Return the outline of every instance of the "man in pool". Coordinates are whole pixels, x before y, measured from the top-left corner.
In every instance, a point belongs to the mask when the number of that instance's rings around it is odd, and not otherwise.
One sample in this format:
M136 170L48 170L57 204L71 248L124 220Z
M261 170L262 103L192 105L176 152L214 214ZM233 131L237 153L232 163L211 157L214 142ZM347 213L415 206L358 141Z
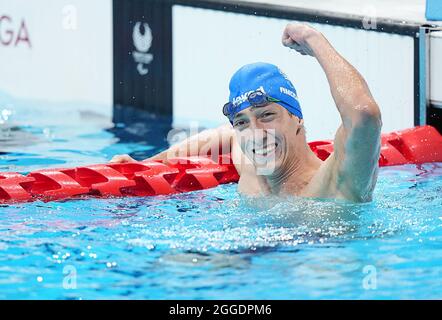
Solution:
M222 110L232 124L213 129L206 130L186 140L151 158L167 160L168 155L179 153L181 155L202 155L202 150L229 150L240 177L238 188L241 193L252 195L292 195L304 197L342 199L354 202L364 202L371 201L378 174L378 160L380 155L381 113L365 81L358 71L337 52L322 34L310 26L302 24L288 24L283 32L282 41L283 45L293 49L301 54L315 57L325 72L333 98L342 120L334 139L334 152L324 161L317 158L307 144L303 117L294 86L276 66L265 63L256 63L243 66L233 76L230 82L230 99ZM114 156L111 162L129 162L136 161L127 155Z

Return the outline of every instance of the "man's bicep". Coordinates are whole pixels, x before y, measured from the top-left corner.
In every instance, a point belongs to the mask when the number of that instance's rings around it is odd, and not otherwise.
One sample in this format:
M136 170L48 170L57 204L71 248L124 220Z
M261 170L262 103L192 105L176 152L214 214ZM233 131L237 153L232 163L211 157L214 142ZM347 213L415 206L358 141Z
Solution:
M378 164L380 153L380 143L381 123L381 119L366 119L355 124L351 128L347 128L341 125L336 134L334 144L334 156L336 163L335 167L338 187L346 196L357 199L361 201L367 201L371 196L377 177Z

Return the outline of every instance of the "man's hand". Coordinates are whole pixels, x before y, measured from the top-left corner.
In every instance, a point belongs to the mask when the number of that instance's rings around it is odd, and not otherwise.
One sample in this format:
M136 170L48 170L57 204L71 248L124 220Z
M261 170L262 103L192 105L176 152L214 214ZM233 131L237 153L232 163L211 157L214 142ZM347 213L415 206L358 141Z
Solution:
M313 37L322 36L320 32L313 28L305 24L292 24L287 25L284 30L282 37L282 44L285 46L295 50L303 55L315 56L314 52L309 44L307 40Z
M137 160L133 159L133 158L126 154L122 154L124 155L115 155L110 161L110 163L126 163L137 162Z

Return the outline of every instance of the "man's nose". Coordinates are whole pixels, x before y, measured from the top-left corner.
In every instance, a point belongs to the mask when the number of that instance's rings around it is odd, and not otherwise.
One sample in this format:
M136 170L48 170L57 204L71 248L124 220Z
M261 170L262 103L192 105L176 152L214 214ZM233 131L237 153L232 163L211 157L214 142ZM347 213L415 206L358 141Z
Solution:
M259 147L263 146L267 144L269 138L269 134L268 133L265 129L261 128L256 128L252 130L251 129L251 133L249 137L251 141L255 146Z
M262 125L260 124L255 120L250 120L249 127L248 125L248 130L247 134L250 138L255 139L257 135L261 136L261 137L265 136L265 131Z
M266 125L262 123L255 118L251 118L250 120L249 127L250 129L255 130L264 130L266 129Z

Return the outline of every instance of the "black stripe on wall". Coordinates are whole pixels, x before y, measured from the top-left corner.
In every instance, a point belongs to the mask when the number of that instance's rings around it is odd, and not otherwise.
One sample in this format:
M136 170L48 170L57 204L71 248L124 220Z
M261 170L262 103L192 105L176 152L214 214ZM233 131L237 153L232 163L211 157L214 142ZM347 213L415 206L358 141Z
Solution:
M263 3L247 2L228 0L168 0L176 4L230 12L269 17L332 25L361 29L368 31L391 33L416 37L416 33L419 32L419 24L409 23L405 24L400 21L378 18L376 21L377 25L377 29L365 29L363 23L363 16L359 16L335 13L309 9L299 8L289 6L277 5L269 3Z
M434 126L439 132L440 133L442 134L442 108L438 108L431 106L427 109L427 121L426 119L427 124Z
M155 114L166 115L172 115L172 16L171 5L169 1L155 0L113 0L113 46L114 58L113 62L114 74L113 92L115 105L132 106Z
M419 79L420 75L420 48L419 39L417 36L414 40L414 94L414 125L416 126L420 124L420 83Z

